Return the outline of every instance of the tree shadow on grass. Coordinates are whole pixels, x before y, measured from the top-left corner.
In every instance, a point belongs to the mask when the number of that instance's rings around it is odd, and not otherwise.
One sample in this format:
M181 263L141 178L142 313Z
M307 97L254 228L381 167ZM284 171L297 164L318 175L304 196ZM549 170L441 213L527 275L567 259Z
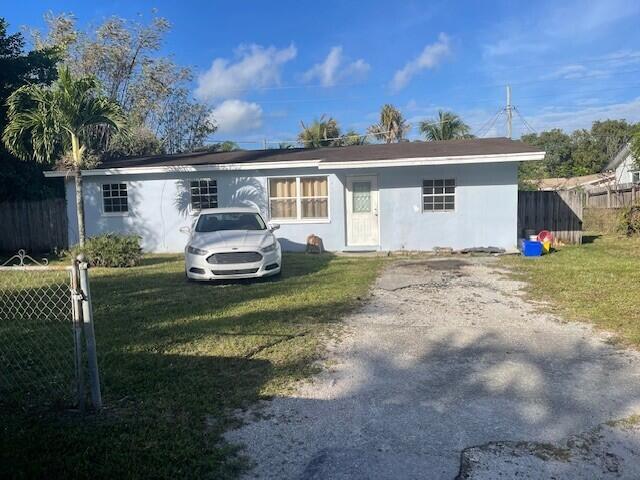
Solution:
M104 412L84 418L56 413L29 415L18 410L10 414L0 411L4 432L0 437L0 463L4 478L99 478L232 478L240 472L245 462L243 458L234 454L234 449L220 442L222 432L228 428L232 419L228 410L244 407L260 398L260 390L274 373L272 364L267 360L235 357L120 352L114 355L112 369L104 372L109 383Z

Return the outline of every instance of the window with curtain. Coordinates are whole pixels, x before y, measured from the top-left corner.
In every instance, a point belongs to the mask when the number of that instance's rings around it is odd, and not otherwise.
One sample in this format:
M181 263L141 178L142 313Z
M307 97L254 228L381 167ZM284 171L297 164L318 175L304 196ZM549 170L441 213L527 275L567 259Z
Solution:
M273 178L269 180L269 194L270 214L272 219L294 220L328 219L328 177L287 177L285 178Z

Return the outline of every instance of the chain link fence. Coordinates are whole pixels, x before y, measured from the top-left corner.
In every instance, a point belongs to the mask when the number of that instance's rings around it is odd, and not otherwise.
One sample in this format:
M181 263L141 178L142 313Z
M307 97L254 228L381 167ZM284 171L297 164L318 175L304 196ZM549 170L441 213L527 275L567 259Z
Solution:
M83 347L83 336L89 345L89 335L93 335L93 326L88 330L85 320L91 321L90 301L80 285L81 266L76 262L70 267L25 266L25 259L31 259L21 251L13 260L15 266L0 266L0 407L25 409L84 407L85 379L83 364L89 364L92 355L95 360L95 343L91 337L93 352ZM89 365L89 385L97 374L97 365ZM100 407L100 399L97 403L92 389L92 405Z

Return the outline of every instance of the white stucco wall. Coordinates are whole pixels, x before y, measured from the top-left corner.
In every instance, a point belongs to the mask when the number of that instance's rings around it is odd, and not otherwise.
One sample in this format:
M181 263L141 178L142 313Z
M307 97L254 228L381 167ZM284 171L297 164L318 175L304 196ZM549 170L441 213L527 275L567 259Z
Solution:
M379 188L380 250L430 250L437 246L457 249L478 246L495 246L515 250L517 233L517 163L505 163L412 167L397 167L327 171L312 168L262 171L218 171L206 173L175 173L84 177L86 230L89 236L110 232L135 233L142 236L144 250L156 252L182 252L187 239L178 229L191 224L193 217L188 211L188 180L195 178L216 178L218 186L219 207L256 205L268 220L267 177L272 176L323 174L329 177L329 221L320 223L281 223L281 229L276 232L285 250L303 250L308 235L313 233L322 237L326 250L339 251L346 249L345 187L347 175L377 175ZM456 182L456 207L454 212L422 212L422 179L454 178ZM101 184L110 182L124 182L128 184L129 214L124 216L102 214ZM67 189L70 243L78 242L73 181L67 181Z

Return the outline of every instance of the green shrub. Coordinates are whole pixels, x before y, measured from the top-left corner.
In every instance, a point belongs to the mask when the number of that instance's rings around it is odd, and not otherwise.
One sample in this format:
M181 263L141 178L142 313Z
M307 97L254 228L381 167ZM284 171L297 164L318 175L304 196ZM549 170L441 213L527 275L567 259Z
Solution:
M618 226L618 231L628 236L636 235L640 234L640 207L639 205L627 207L622 209L620 214Z
M140 244L140 237L136 235L105 234L87 239L83 247L77 246L72 249L71 253L74 257L80 254L84 255L86 260L91 266L106 267L131 267L139 264L142 254L142 250Z

